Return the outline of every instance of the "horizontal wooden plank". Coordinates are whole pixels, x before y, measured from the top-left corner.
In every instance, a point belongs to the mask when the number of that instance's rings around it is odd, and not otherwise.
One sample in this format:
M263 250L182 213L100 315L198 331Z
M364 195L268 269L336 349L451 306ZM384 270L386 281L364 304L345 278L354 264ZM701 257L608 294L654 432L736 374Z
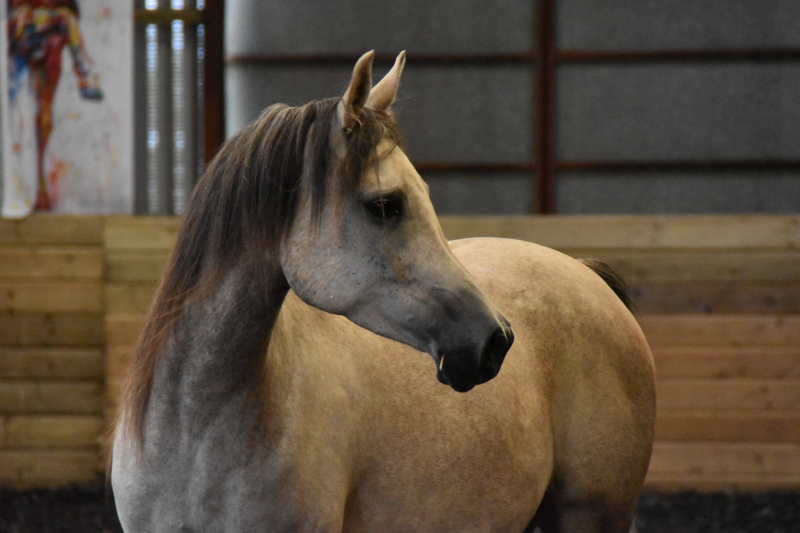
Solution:
M710 281L715 282L745 282L749 281L778 282L800 281L800 249L770 250L733 250L703 251L667 250L653 251L644 249L630 250L605 250L595 248L579 250L569 250L569 255L579 258L592 258L599 259L609 264L630 283L687 282Z
M108 283L105 287L105 308L107 313L125 313L144 314L148 312L156 290L155 285L148 283L144 284L136 283Z
M629 293L633 302L634 310L637 314L691 313L696 314L720 313L761 314L800 314L800 283L786 282L691 282L638 283L629 283Z
M651 346L667 346L688 345L692 346L709 345L719 346L800 345L800 315L706 315L687 314L683 315L639 315L637 318Z
M180 223L180 217L145 217L113 216L106 219L104 238L104 245L107 250L159 250L167 251L172 250Z
M732 474L721 474L687 475L670 473L668 474L648 473L644 485L644 490L668 493L690 490L705 492L718 492L729 491L742 492L765 491L800 491L800 475L794 475L772 474L768 476L758 475Z
M18 246L10 247L0 247L0 277L25 278L89 279L102 281L104 270L104 264L103 251L101 247L86 247Z
M46 487L78 483L86 483L99 481L103 478L98 466L99 451L95 450L4 450L0 449L0 483L17 488Z
M21 280L11 281L7 279L0 279L0 312L103 312L103 285L101 280L93 281L37 281Z
M13 347L102 347L105 339L103 318L101 314L16 314L0 313L0 346Z
M657 414L656 425L656 440L669 441L739 442L775 442L800 443L800 411L762 412L676 410L660 409Z
M110 380L120 378L124 378L128 373L135 354L135 346L127 345L125 346L111 346L107 348L106 369L106 379Z
M105 409L107 420L111 421L115 420L116 411L123 397L126 384L126 380L123 378L109 378L106 388Z
M102 408L103 384L99 381L63 381L59 382L43 381L0 381L0 413L11 414L101 414Z
M104 375L104 365L102 349L42 348L16 349L0 347L0 379L43 379L58 380L81 379L102 379Z
M768 379L661 379L656 382L657 405L659 409L709 409L732 410L800 410L800 380L795 379L772 380Z
M656 364L656 372L659 379L680 378L772 378L777 379L800 378L800 346L749 346L745 347L691 346L654 346L652 350Z
M147 316L143 314L119 314L107 314L105 323L107 347L112 348L123 346L136 346L144 328Z
M448 239L484 236L512 238L534 242L561 250L581 248L642 249L738 249L771 248L780 249L800 247L800 217L792 215L782 216L740 215L654 216L601 215L579 216L558 216L548 215L515 217L495 216L475 217L453 216L439 217L442 227Z
M800 476L800 444L772 443L693 443L655 441L649 469L650 474L675 474L687 476L721 475L730 474L738 475L777 476L787 475Z
M58 416L0 415L0 424L2 428L0 432L0 447L25 448L95 448L99 445L101 437L105 429L104 417L98 415L86 416L67 415Z
M53 215L36 213L26 218L19 220L0 220L0 244L10 244L77 245L102 246L104 220L103 216L85 215Z
M133 252L129 250L109 250L107 254L107 280L111 282L149 282L154 285L160 280L168 262L170 252L166 250L140 250Z

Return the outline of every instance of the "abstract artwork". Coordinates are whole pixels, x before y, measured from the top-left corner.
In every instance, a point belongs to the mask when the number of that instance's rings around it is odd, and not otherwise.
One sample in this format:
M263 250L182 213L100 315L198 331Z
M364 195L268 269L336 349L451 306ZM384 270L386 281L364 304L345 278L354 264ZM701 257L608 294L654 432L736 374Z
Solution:
M5 15L7 31L3 38L7 53L3 56L6 75L0 84L2 131L2 216L23 218L33 210L60 213L131 213L133 204L132 161L133 119L132 115L133 3L116 0L8 0Z

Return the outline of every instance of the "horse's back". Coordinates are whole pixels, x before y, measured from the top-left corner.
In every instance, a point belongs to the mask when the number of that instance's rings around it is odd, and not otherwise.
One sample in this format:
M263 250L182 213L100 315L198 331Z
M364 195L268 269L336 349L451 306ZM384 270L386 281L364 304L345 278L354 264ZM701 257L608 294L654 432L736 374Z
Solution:
M285 379L291 374L292 386L274 387L294 416L313 417L296 427L314 427L314 435L297 435L306 451L304 462L310 476L318 457L328 479L342 479L347 498L345 525L370 530L456 530L455 516L466 525L485 524L485 529L522 530L533 515L548 486L580 498L597 497L601 492L624 508L634 505L649 458L654 406L652 358L637 323L610 288L589 268L558 252L532 244L502 239L470 239L451 243L454 253L511 323L516 339L497 378L462 395L436 382L432 359L403 345L376 336L338 317L310 308L290 293L275 329L276 352L292 354L293 361L284 361ZM338 465L340 471L330 472L331 465Z

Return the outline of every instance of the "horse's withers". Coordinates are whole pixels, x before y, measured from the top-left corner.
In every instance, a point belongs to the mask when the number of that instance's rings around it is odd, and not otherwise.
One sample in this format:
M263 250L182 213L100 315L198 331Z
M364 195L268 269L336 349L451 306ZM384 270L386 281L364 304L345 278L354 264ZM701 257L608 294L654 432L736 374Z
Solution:
M343 180L342 165L335 166L319 218L311 217L313 201L310 184L315 176L304 175L298 214L281 248L281 268L292 289L308 304L328 312L342 315L368 330L430 354L436 364L438 380L463 393L496 376L514 339L509 322L479 288L450 250L429 200L427 187L404 153L391 139L385 137L378 145L375 164L366 169L356 190L344 199L337 198L338 180ZM374 54L368 53L360 59L332 125L331 153L344 154L351 130L364 112L385 113L394 101L405 56L401 53L394 67L379 84L372 88L371 69Z

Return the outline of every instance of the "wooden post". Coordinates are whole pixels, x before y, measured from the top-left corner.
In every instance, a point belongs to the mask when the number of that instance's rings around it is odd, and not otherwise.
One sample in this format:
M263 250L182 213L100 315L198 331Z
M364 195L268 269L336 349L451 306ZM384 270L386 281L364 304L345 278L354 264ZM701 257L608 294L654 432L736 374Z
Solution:
M555 212L555 177L556 171L555 148L555 76L556 53L555 32L555 0L540 0L538 12L539 48L538 78L536 100L536 147L537 173L534 191L535 212L541 214L551 214Z
M204 133L204 152L206 164L212 158L216 151L225 139L224 63L224 15L225 9L224 0L207 0L204 10L203 20L206 29L205 58L205 71L204 82L205 86Z

